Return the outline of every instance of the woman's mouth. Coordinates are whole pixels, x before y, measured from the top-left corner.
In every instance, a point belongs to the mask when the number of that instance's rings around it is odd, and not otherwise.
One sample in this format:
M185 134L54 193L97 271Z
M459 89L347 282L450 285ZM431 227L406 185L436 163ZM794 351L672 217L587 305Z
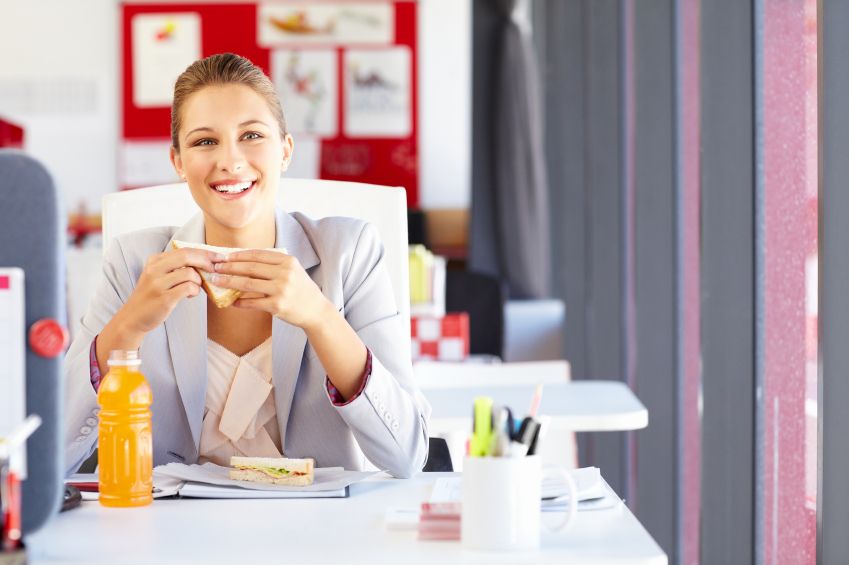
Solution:
M210 185L211 189L217 193L222 198L229 200L240 198L250 191L255 186L256 180L250 181L215 183Z

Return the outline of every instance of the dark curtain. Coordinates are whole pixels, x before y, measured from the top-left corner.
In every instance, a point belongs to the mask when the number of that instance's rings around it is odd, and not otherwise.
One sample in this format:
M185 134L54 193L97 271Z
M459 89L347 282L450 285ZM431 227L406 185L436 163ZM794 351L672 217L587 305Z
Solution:
M542 113L539 77L530 31L517 13L518 0L496 0L487 2L475 2L475 11L486 10L487 14L476 13L475 52L483 48L481 36L490 37L494 56L491 68L476 69L475 90L474 143L479 146L475 152L476 170L481 166L487 168L473 181L472 216L472 242L470 250L471 269L496 274L508 282L511 296L517 298L541 298L550 295L550 245L548 195L543 138Z

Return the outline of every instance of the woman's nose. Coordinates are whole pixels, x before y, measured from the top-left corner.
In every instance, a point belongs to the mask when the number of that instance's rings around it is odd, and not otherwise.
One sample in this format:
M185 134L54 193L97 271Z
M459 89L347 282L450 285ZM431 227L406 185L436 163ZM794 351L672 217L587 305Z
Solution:
M223 171L230 172L237 172L244 168L246 163L244 155L240 150L237 144L225 144L220 145L220 152L218 162L218 168Z

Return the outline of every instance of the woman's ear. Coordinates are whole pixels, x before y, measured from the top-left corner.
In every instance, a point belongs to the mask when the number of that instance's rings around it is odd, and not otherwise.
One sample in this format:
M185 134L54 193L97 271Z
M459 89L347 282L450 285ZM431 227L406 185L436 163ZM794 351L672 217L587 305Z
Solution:
M174 168L178 175L181 179L185 180L185 175L183 171L181 156L177 151L172 145L169 152L170 159Z
M291 134L287 134L283 140L283 155L282 166L281 168L284 173L287 170L291 161L292 156L294 149L294 142L293 138Z

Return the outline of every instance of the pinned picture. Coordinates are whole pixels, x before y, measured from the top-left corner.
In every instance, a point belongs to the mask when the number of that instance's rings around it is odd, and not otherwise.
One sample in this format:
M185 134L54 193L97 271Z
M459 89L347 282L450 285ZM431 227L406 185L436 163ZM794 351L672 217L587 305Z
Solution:
M290 131L295 134L307 134L323 137L335 136L337 132L337 108L338 104L337 55L335 50L276 50L271 53L271 76L282 102Z
M302 3L284 3L262 4L257 12L258 16L258 42L261 46L268 47L297 44L375 44L382 45L389 44L394 39L394 8L391 2L358 3L354 2L336 3Z
M344 132L346 136L357 138L399 138L408 137L412 132L411 69L411 53L406 45L378 50L347 50L344 57L345 101Z
M171 14L137 14L132 19L133 80L133 104L139 108L167 107L171 104L174 85L179 75L193 62L201 57L201 19L198 13L175 13Z

